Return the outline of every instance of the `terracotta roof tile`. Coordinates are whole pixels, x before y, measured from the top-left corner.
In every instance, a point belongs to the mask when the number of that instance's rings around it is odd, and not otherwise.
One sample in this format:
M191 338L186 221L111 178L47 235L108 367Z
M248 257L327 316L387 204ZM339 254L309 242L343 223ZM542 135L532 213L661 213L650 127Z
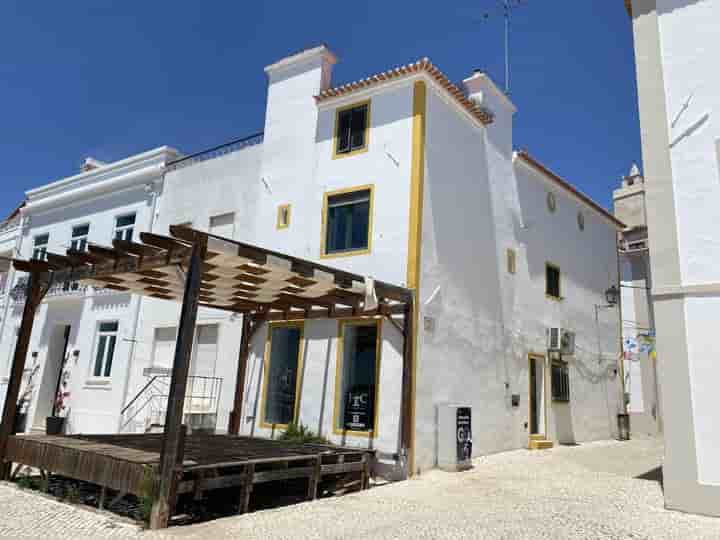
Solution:
M467 98L464 92L448 79L446 75L441 71L426 57L414 63L396 67L390 70L372 75L366 78L321 91L314 99L319 103L334 98L344 96L359 90L377 86L386 82L419 73L425 72L442 87L447 90L453 99L470 114L483 124L487 125L493 122L493 115Z

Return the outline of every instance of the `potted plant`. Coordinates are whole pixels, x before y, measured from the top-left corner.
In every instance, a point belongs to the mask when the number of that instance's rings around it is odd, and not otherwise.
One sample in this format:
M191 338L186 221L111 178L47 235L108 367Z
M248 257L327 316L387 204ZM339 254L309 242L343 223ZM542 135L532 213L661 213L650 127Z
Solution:
M67 391L69 372L64 371L61 377L61 381L56 396L52 414L46 418L46 435L59 435L63 433L66 417L69 410L67 405L67 401L71 393Z

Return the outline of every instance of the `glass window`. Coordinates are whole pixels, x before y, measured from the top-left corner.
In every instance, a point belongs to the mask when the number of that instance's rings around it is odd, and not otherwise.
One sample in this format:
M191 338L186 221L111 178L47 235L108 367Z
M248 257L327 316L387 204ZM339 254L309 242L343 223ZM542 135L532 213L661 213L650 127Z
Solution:
M369 103L365 103L348 108L339 110L337 114L336 125L336 145L335 152L337 155L348 154L354 151L360 150L366 148L369 111Z
M121 240L132 241L136 217L135 213L116 217L115 226L114 238Z
M300 345L302 338L302 327L295 325L271 326L268 345L268 361L265 367L265 399L263 420L265 424L278 425L286 425L295 421L296 417L297 388L301 349Z
M363 189L347 193L327 196L325 254L338 253L369 249L371 189Z
M34 237L33 248L33 253L32 258L38 260L46 260L47 247L49 242L49 233L44 234L40 235Z
M560 401L567 402L570 400L569 387L569 371L567 362L553 361L551 369L551 381L552 399L555 401Z
M343 323L341 328L342 349L339 368L339 403L336 428L342 430L368 432L375 430L375 420L377 377L379 360L378 353L378 324L374 322L370 324L363 324Z
M554 265L546 264L546 292L547 296L558 299L562 298L561 297L560 274L560 269Z
M234 213L227 213L219 215L210 218L209 229L209 233L220 237L232 239L234 234Z
M93 376L98 377L110 377L116 344L118 327L118 322L104 322L99 325L98 333L97 346L95 357L95 362L93 370Z
M86 249L89 230L90 224L85 224L72 227L72 235L70 247L73 250L79 251L83 251Z

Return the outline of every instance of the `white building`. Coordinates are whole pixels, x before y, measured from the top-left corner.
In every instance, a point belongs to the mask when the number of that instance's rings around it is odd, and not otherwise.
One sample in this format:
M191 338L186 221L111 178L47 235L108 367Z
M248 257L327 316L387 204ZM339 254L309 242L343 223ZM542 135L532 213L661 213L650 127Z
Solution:
M216 223L233 223L222 235L419 290L416 366L414 471L436 465L436 408L445 401L473 406L474 455L528 446L530 438L567 443L615 436L617 413L622 412L617 309L605 309L604 291L617 282L616 232L621 223L525 152L512 152L513 105L484 74L474 74L458 90L427 60L332 89L331 70L336 58L323 46L288 57L266 68L269 84L263 144L221 151L167 171L157 231L163 233L170 224L189 223L205 231ZM389 462L398 457L402 336L388 319L347 319L266 324L254 336L244 388L241 433L276 437L289 422L299 422L337 443L375 448ZM219 345L207 361L223 379L217 427L223 430L232 404L240 323L221 313L202 312L200 325L216 324ZM142 308L143 348L138 348L137 380L168 356L161 335L172 336L178 317L178 306L154 300L150 309ZM548 356L545 331L554 326L575 332L575 354Z
M652 284L648 244L649 240L646 212L644 179L635 163L627 176L623 178L621 187L613 191L614 213L627 227L619 234L619 248L621 256L621 297L624 367L623 373L632 433L655 436L662 432L662 420L655 340L654 316L650 291Z
M428 59L334 88L331 73L337 58L323 45L291 56L266 67L269 83L264 133L258 136L173 162L166 167L155 219L147 228L164 235L171 224L188 224L192 227L417 290L413 401L413 443L407 463L399 449L402 334L389 318L362 318L264 324L254 336L243 391L240 433L276 437L290 423L300 423L336 443L377 449L382 460L399 472L422 470L437 465L437 407L447 402L473 407L473 455L510 449L611 438L616 434L616 414L623 412L619 357L619 310L605 307L604 291L619 282L615 235L621 222L524 151L512 151L513 105L485 74L474 73L458 89ZM136 301L128 299L128 318L102 313L102 320L118 320L129 341L120 344L111 377L99 381L72 375L80 391L113 396L113 407L97 401L92 411L73 401L71 429L78 431L145 431L162 422L162 388L157 388L171 361L180 306L163 300L142 299L136 323L125 329ZM206 399L200 390L186 408L225 431L236 388L241 321L226 313L203 308L199 316L190 376L220 383L220 391ZM565 353L548 351L546 332L552 328L566 330ZM96 358L96 343L72 344L68 350L79 350L80 371L90 369L84 351ZM40 343L32 349L47 356ZM107 245L110 237L93 239ZM99 411L110 411L102 422Z
M665 502L668 508L720 516L720 436L715 381L720 374L720 364L716 361L720 348L715 336L717 315L720 309L720 231L717 208L720 203L720 128L713 116L720 111L720 76L717 71L718 31L720 3L710 0L626 0L633 24L646 195L653 298L665 440L664 481Z
M140 301L131 295L81 286L76 283L59 283L52 286L38 312L26 362L25 383L21 394L26 396L27 429L45 429L45 419L53 413L58 388L69 394L65 398L66 431L71 432L116 432L119 426L119 414L127 390L128 373L133 362ZM39 258L65 253L68 248L83 250L88 242L110 246L114 238L133 239L142 231L152 229L165 163L177 156L174 150L164 147L109 164L87 160L81 173L28 191L18 217L22 222L14 249L15 256L22 259ZM0 355L3 400L24 299L23 276L13 278L13 287L2 323L3 330Z

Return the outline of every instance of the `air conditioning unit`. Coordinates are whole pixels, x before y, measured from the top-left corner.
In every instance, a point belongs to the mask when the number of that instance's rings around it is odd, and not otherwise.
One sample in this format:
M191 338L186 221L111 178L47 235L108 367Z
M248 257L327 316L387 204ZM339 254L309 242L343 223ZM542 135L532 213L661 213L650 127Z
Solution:
M551 327L546 330L547 349L550 351L557 351L563 354L573 354L575 346L575 333L559 327Z

